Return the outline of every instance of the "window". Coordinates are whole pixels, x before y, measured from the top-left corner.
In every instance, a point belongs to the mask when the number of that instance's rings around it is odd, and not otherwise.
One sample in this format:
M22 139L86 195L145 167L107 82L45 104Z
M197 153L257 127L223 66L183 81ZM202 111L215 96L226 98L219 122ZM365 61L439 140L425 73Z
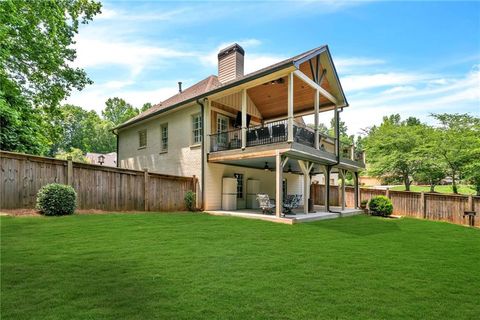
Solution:
M147 131L145 130L143 130L138 132L139 136L139 148L145 148L147 145Z
M163 124L161 127L161 150L163 151L167 151L168 149L168 124Z
M243 198L243 174L239 174L238 173L234 174L234 176L237 180L237 198Z
M200 114L199 114L192 116L193 126L193 143L196 144L201 143L202 141L202 118Z
M221 145L226 145L227 143L228 137L226 132L228 131L228 118L224 116L220 115L217 115L217 133L226 133L224 134L219 134L218 137L218 144Z

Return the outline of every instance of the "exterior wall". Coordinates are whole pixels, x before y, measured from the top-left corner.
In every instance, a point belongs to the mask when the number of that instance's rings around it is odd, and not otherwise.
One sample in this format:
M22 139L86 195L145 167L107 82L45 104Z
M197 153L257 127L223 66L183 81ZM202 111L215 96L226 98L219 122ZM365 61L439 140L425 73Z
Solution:
M234 177L234 173L244 174L244 199L238 199L237 206L239 208L245 208L246 204L246 195L248 191L246 188L246 181L249 179L253 179L260 180L260 191L263 193L267 193L271 198L275 198L275 171L265 171L260 169L256 169L212 163L207 163L205 170L205 189L206 195L205 210L217 210L221 209L222 195L222 177ZM287 194L303 194L303 176L294 174L284 173L283 177L287 180Z
M325 178L323 174L319 174L312 176L312 183L317 183L323 185L325 184ZM338 174L336 173L331 173L330 176L330 185L334 186L338 186L339 184Z
M195 175L200 179L201 171L201 144L193 145L193 131L192 119L193 115L200 113L200 105L191 106L125 129L119 132L119 166L125 168L141 170L145 168L152 172L184 176L191 176ZM162 152L161 147L161 125L168 123L168 152ZM139 141L138 132L141 130L147 130L147 146L144 148L139 148Z

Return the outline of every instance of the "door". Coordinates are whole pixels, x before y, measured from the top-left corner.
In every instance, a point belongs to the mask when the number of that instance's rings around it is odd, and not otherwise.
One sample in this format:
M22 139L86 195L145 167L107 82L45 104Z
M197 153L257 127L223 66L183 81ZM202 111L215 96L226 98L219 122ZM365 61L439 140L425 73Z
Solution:
M217 117L217 124L218 142L217 140L218 145L222 147L226 147L228 142L228 134L226 133L228 130L228 117L218 114ZM221 134L221 133L225 133L226 134Z

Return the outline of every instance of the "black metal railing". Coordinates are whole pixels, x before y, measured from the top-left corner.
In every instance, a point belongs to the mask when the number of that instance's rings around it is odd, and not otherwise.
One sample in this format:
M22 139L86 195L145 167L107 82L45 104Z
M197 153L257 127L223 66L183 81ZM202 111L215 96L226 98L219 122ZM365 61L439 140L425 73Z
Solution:
M248 147L283 142L288 141L288 122L286 119L272 122L261 125L248 128L246 132L246 146ZM212 152L239 149L242 147L242 130L239 128L232 130L210 135L210 151ZM301 123L294 121L293 126L293 138L295 142L311 147L315 147L315 130ZM355 147L352 144L340 143L340 157L346 159L363 162L363 151L351 149ZM336 155L336 147L335 149L336 138L319 132L319 149Z
M213 134L210 135L210 152L238 149L242 147L242 133L241 129L234 129L234 130Z
M287 120L281 120L279 121L274 121L263 125L252 127L247 129L247 137L246 146L251 146L262 145L287 141L288 135L288 129Z

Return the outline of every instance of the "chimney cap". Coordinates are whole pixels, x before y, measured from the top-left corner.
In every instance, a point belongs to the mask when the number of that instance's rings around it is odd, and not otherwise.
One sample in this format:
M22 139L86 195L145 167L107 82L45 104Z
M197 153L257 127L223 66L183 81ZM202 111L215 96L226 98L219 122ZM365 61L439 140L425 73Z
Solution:
M229 54L234 52L238 52L243 55L245 55L245 51L244 50L239 44L235 43L219 51L218 55L218 59L219 59Z

